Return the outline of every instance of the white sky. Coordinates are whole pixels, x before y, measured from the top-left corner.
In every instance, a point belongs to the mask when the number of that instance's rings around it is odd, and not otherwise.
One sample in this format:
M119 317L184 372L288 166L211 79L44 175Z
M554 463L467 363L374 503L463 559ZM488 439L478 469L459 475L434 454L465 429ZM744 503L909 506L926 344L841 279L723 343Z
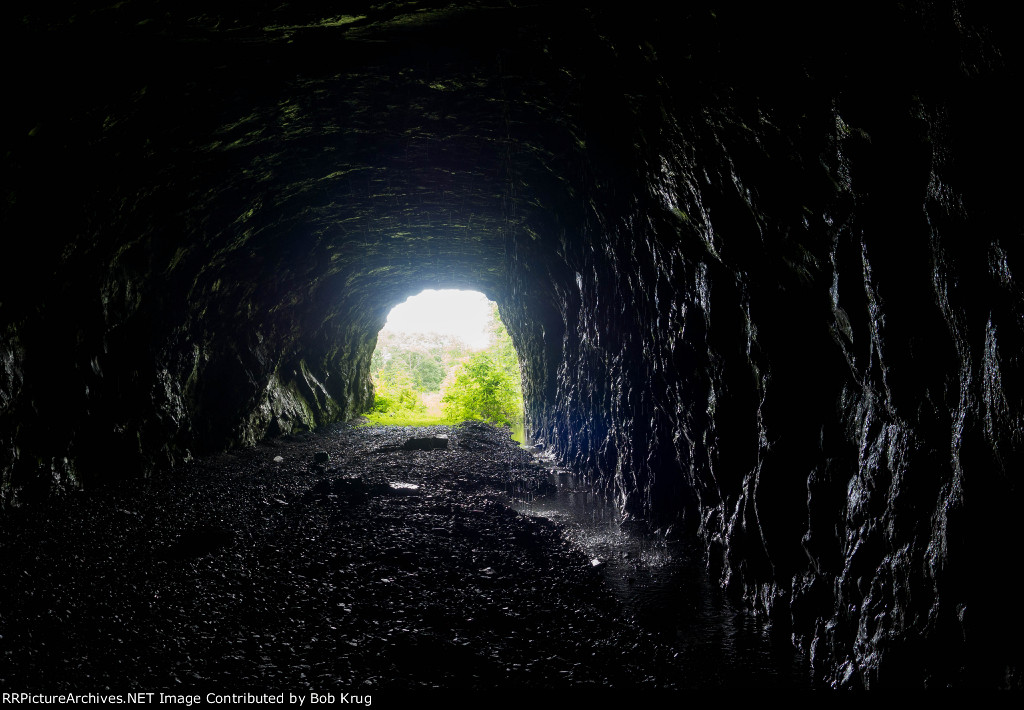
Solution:
M486 328L491 306L484 293L447 289L443 290L426 290L394 307L388 317L384 330L399 332L437 333L455 335L472 348L480 349L487 346L489 337Z

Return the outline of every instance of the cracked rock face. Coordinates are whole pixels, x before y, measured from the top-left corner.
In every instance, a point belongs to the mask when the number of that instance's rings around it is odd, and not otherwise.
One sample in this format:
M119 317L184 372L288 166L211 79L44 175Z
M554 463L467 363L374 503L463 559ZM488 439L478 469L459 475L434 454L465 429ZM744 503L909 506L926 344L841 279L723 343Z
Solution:
M1022 683L1014 568L1022 436L1020 240L1016 184L994 168L1021 162L1011 101L1020 76L1008 19L952 3L848 12L742 14L713 3L692 7L685 21L572 6L403 3L335 5L126 3L91 13L28 5L3 24L13 110L4 150L4 278L0 284L0 485L5 505L27 504L67 490L134 478L189 457L353 417L373 401L367 369L377 333L392 305L427 287L470 287L496 300L522 358L529 430L561 458L616 495L626 516L700 537L723 583L793 631L795 641L810 652L818 681L836 686L1011 685Z

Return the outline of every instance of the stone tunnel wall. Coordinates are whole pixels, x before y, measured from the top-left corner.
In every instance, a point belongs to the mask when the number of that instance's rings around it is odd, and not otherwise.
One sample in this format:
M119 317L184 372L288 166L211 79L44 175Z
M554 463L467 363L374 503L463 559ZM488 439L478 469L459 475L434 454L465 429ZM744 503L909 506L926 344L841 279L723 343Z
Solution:
M810 653L816 677L835 686L1020 684L1019 621L1013 610L1013 573L1004 556L1021 537L1015 523L1021 438L1021 291L1015 278L1021 227L1005 215L1013 196L985 164L1002 150L1013 114L1001 83L1008 77L987 36L953 7L933 13L910 7L886 16L886 31L860 24L829 37L848 64L824 62L808 70L805 58L770 53L799 42L776 17L718 18L731 50L764 63L700 71L699 59L671 57L672 72L638 71L646 63L663 68L669 42L651 45L625 43L583 53L610 96L642 95L647 102L607 102L581 114L636 112L624 121L585 123L589 182L576 185L587 207L554 258L537 259L530 239L520 240L528 264L549 264L544 275L513 269L520 289L545 288L555 313L524 351L562 350L548 395L529 400L530 430L616 497L626 514L672 534L696 532L724 584L792 631L795 642ZM628 158L595 148L617 140L635 149ZM725 85L692 81L712 74Z
M383 53L372 21L367 42L358 37L338 53L340 35L312 35L299 42L261 6L241 12L258 35L209 32L201 25L238 20L185 14L152 20L153 7L66 17L59 6L32 9L5 27L25 30L5 47L35 62L16 78L12 94L26 98L7 142L5 233L10 237L0 300L3 317L0 482L5 505L37 500L67 489L141 476L193 456L351 417L370 407L369 358L390 306L426 287L475 287L497 294L503 282L505 235L500 103L464 109L476 96L450 88L475 81L471 47L448 56L449 28L420 47L399 31ZM385 9L379 18L386 29L394 14Z
M12 93L29 97L6 146L4 233L12 236L0 291L0 484L6 506L146 472L191 456L349 417L369 404L368 363L375 336L391 306L424 287L474 286L496 299L522 357L530 430L615 499L629 517L672 535L693 535L705 546L714 575L809 650L817 678L837 686L1021 684L1011 551L1020 540L1021 361L1020 225L1011 215L1017 186L992 170L993 155L1020 164L1010 101L1016 74L1004 18L972 14L960 3L819 11L815 16L692 6L682 19L541 6L412 11L386 4L323 22L259 3L240 14L133 17L146 10L132 3L58 31L38 16L15 47L32 47L33 69L15 77Z

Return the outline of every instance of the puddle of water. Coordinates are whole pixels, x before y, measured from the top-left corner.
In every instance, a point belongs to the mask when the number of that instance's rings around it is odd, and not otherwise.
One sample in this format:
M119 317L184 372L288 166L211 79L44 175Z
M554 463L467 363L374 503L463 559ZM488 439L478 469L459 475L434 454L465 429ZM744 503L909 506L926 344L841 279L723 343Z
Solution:
M794 649L787 635L770 633L763 621L727 600L718 586L708 579L700 552L694 547L636 534L622 529L616 508L608 498L590 491L580 478L553 466L548 459L550 482L557 492L539 498L509 490L509 505L524 514L562 522L568 535L601 570L602 577L633 621L670 648L667 677L681 687L715 687L720 686L809 688L809 668L806 658Z

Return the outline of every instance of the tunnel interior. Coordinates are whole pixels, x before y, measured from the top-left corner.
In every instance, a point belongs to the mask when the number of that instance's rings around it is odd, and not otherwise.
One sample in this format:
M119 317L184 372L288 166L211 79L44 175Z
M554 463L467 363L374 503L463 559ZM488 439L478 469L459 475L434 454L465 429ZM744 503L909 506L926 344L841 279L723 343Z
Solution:
M1021 161L1013 87L1019 86L1017 47L1005 11L954 2L745 9L711 1L668 10L539 3L304 3L159 2L90 7L80 2L8 6L2 30L10 81L4 157L4 277L0 284L0 484L5 514L75 492L142 478L196 457L354 418L373 403L368 362L390 308L425 288L470 288L495 300L522 361L527 433L613 498L626 521L699 541L716 581L767 618L789 626L820 682L837 686L1022 685L1012 550L1019 541L1022 392L1021 227L1015 211L1019 182L1004 175Z

